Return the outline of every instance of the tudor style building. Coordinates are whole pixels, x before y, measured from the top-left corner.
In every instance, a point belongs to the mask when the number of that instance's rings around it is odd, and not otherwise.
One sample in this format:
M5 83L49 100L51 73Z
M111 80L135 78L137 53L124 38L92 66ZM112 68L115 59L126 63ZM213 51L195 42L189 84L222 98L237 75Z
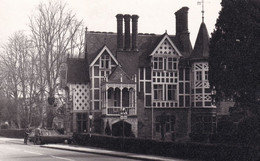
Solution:
M71 130L74 132L92 132L105 134L107 129L111 130L113 136L132 136L146 138L169 140L186 139L189 133L210 133L214 132L216 125L216 107L212 105L211 90L208 80L208 76L209 36L204 22L201 24L194 49L192 49L189 37L188 24L188 7L183 7L175 13L176 17L176 35L169 35L167 32L161 35L149 34L138 34L138 15L124 15L120 14L116 15L117 23L117 33L103 32L93 32L85 30L85 58L68 58L67 63L67 91L72 112L72 125Z

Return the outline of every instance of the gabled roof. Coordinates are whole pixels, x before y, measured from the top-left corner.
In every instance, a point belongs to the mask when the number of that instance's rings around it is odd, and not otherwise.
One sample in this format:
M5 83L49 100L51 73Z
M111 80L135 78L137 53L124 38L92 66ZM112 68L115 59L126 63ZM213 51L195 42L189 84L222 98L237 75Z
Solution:
M114 54L116 53L117 43L117 36L115 33L99 32L88 31L86 35L85 44L86 42L86 50L88 62L93 62L93 61L97 56L100 52L105 45L110 50L112 54Z
M135 83L134 80L132 80L130 76L119 66L118 65L110 75L108 79L108 82L106 83L120 83L127 84L131 84ZM121 81L122 78L122 83Z
M160 41L157 45L155 49L154 49L150 55L151 55L151 56L155 54L155 53L164 42L166 40L168 40L170 44L176 52L178 55L178 56L182 56L182 55L174 44L171 39L167 33L163 34L163 36Z
M68 58L67 61L68 68L67 77L67 83L89 83L90 81L89 75L89 71L88 62L87 63L86 59L74 58Z
M207 59L209 56L209 37L208 32L206 26L204 22L202 22L197 37L195 44L194 49L190 57L190 58L194 60Z
M117 51L117 35L116 33L106 32L98 32L88 31L86 35L86 43L87 51L86 49L87 54L87 58L89 62L93 62L94 60L100 53L103 47L106 46L115 57L121 65L123 70L129 75L132 76L133 74L137 74L138 68L139 67L146 67L151 66L150 55L155 49L162 40L167 37L178 50L180 54L186 57L187 57L187 54L182 52L180 45L182 43L177 43L179 42L175 36L166 34L161 35L149 34L145 34L139 33L137 37L137 44L138 52L134 51Z
M91 62L90 66L93 66L102 54L106 51L107 51L107 52L110 56L115 62L118 66L118 62L115 57L112 53L108 48L106 45L105 45L98 54L95 59Z

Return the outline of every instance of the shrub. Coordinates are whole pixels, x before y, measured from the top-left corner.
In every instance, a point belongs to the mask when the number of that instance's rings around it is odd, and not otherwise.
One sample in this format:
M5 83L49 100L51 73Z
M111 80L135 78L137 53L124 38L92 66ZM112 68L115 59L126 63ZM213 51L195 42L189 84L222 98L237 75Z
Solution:
M12 138L23 138L24 136L24 130L9 129L4 129L0 130L0 136Z
M135 138L127 138L108 136L97 135L81 134L77 134L75 133L73 138L78 141L75 141L81 145L93 146L106 149L123 151L135 153L173 157L186 158L198 159L209 160L221 161L225 160L232 161L238 160L243 161L249 161L253 160L256 156L255 149L249 146L230 145L220 144L191 143L187 143L167 142L145 139Z
M258 135L259 134L258 129L258 122L257 118L251 117L249 118L247 118L242 121L238 124L238 136L241 143L246 144L255 144L256 138Z
M2 124L1 127L1 129L8 129L9 125L7 124Z

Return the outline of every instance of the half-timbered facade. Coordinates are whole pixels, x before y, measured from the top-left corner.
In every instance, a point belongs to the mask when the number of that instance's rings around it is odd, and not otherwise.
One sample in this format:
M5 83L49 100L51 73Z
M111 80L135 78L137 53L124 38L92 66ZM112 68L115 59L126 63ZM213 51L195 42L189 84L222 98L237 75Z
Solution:
M92 132L106 134L109 128L112 136L121 136L149 138L167 140L178 140L187 138L188 134L192 132L213 132L215 127L215 106L212 105L211 92L211 87L208 81L208 43L209 39L206 27L204 23L202 23L194 49L192 49L189 37L188 24L188 8L184 7L175 13L176 17L176 35L170 35L167 32L161 35L151 34L138 34L138 15L120 14L116 15L117 25L117 33L103 32L92 32L86 30L85 37L85 58L81 60L76 60L72 58L68 58L68 84L73 104L73 130L76 132ZM77 76L73 77L73 73L77 73ZM80 61L85 62L80 65ZM130 30L132 27L132 34Z

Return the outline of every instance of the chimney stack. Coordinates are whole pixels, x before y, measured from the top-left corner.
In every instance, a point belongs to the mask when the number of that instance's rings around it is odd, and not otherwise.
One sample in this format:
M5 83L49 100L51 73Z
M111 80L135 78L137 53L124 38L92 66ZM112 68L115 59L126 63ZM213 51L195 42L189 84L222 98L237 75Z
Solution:
M118 14L116 15L117 21L117 49L120 51L124 50L123 49L123 16L122 14Z
M189 8L187 7L182 7L181 9L176 12L175 11L176 19L176 35L178 35L184 33L188 33L188 12Z
M137 41L138 27L138 20L139 16L137 15L132 15L132 50L134 51L138 51L137 46Z
M130 20L131 16L129 14L125 14L127 15L124 15L125 27L125 50L128 50L129 52L130 48L130 42L131 44L130 37Z

